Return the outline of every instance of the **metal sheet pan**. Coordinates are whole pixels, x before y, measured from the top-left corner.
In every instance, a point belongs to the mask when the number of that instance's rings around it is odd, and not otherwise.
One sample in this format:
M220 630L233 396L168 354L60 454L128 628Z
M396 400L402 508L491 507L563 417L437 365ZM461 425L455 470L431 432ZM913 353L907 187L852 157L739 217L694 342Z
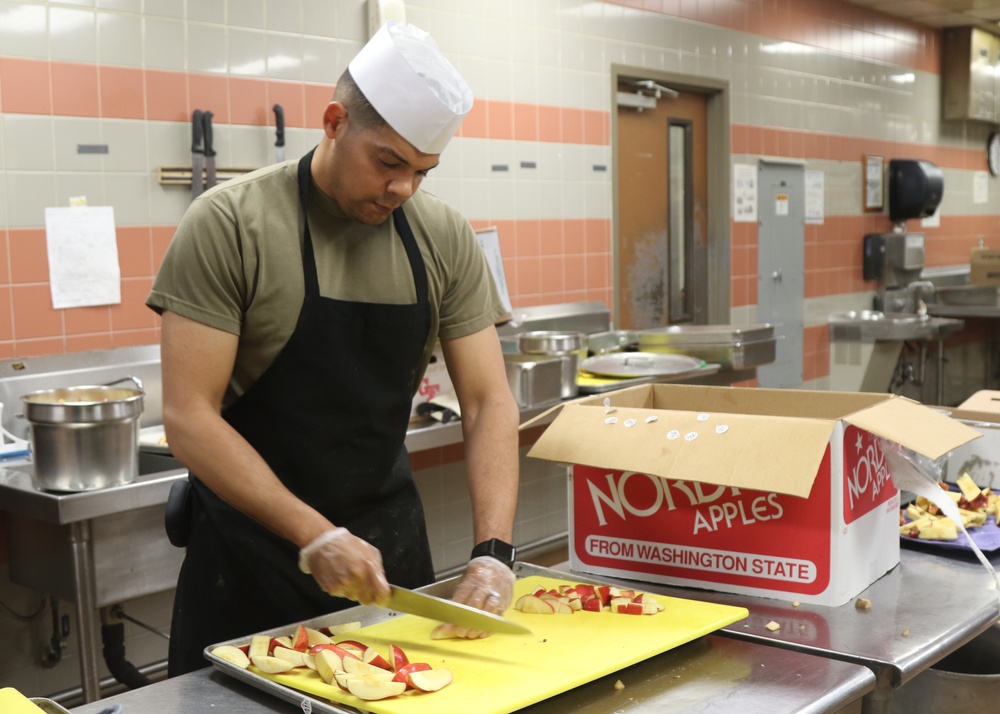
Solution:
M303 623L312 628L359 620L365 629L344 635L377 645L399 644L415 661L442 662L455 673L455 683L433 695L406 696L364 704L367 710L385 713L427 714L443 711L458 711L458 702L468 703L473 690L483 706L476 711L498 713L516 710L684 644L746 617L747 609L681 598L659 598L668 609L652 617L592 613L540 616L508 611L510 617L530 618L535 636L498 635L479 641L429 640L433 622L372 607L356 607ZM206 647L206 658L222 672L306 710L328 714L354 714L357 710L348 704L327 700L322 693L331 694L333 699L350 697L310 676L266 675L239 668L209 654L218 644L248 644L251 635ZM587 578L520 563L515 567L523 588L533 589L537 581L524 581L536 577L551 582L596 582ZM454 578L423 590L447 598L459 580ZM296 623L262 633L274 636L290 634Z
M759 366L773 362L776 355L776 341L774 338L755 342L740 343L700 344L687 346L667 345L658 346L646 345L643 350L648 352L670 354L681 354L701 359L707 362L720 364L722 368L741 369Z

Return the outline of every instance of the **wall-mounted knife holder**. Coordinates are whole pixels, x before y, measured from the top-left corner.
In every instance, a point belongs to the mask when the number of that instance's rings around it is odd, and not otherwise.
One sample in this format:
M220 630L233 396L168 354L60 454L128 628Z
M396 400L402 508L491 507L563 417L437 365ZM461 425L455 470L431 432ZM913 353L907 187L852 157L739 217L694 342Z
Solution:
M190 186L192 182L192 167L162 166L158 168L158 182L162 185L171 185ZM216 170L217 181L221 182L251 172L255 168L232 168L218 167ZM203 178L205 173L203 170Z

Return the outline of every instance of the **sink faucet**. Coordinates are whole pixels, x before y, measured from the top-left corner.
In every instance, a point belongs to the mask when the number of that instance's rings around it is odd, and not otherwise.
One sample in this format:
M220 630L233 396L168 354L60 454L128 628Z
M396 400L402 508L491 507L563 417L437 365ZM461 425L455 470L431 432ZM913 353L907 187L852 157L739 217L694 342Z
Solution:
M927 313L926 305L923 299L924 295L934 295L935 287L932 282L925 280L911 282L907 286L908 300L908 304L912 306L913 311L917 313L919 317L926 317Z

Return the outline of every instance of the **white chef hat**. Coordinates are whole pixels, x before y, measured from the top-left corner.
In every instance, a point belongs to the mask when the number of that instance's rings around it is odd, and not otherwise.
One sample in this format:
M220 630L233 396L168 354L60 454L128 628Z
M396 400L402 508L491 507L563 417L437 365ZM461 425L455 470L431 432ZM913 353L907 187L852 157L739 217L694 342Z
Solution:
M432 154L441 153L471 108L473 101L471 90L452 64L445 58L429 34L413 25L390 22L382 26L349 64L349 70L356 84L374 108L392 128L421 152Z

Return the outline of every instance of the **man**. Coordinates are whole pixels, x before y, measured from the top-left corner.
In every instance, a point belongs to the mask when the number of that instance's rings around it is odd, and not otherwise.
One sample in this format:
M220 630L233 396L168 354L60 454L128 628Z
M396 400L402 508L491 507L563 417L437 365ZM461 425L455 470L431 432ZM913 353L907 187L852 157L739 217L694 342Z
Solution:
M509 606L512 594L512 531L517 489L517 408L508 386L495 325L504 312L473 232L464 218L437 198L417 189L472 105L471 91L427 34L410 25L384 26L349 65L324 113L324 138L307 157L256 171L203 194L186 212L146 303L162 314L163 421L172 451L192 472L192 519L175 601L168 668L171 677L204 666L203 647L220 641L309 618L357 603L385 603L389 583L412 588L434 581L423 515L403 444L413 395L439 336L461 409L476 547L454 596L459 601L498 614ZM445 625L442 636L484 636Z

